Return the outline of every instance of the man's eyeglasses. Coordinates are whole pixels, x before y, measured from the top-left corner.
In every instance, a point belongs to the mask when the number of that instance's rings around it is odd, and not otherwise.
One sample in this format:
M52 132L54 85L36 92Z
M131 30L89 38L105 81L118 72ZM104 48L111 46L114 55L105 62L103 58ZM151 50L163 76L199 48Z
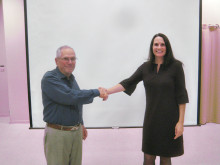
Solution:
M60 59L66 62L72 61L70 62L74 62L78 59L76 57L70 58L65 57L63 58L58 58Z

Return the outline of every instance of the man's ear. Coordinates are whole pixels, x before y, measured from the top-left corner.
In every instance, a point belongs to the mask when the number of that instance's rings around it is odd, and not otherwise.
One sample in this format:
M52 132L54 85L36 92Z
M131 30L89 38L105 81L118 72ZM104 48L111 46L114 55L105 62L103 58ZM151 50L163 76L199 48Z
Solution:
M56 57L55 60L56 65L58 65L58 59Z

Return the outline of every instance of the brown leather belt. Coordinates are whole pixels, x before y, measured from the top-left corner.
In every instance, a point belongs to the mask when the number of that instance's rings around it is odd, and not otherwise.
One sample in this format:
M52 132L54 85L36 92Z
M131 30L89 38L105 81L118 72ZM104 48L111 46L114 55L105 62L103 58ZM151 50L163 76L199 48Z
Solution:
M52 128L60 130L69 131L78 130L80 126L80 124L73 126L65 126L54 124L47 123L47 126Z

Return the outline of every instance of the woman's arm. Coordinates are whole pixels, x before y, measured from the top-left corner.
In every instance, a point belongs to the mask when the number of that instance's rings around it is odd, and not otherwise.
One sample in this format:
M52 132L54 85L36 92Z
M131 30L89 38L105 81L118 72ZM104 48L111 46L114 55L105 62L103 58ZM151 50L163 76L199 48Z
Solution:
M102 97L104 102L105 101L108 99L108 95L123 91L125 91L125 88L120 84L118 84L108 89L101 87L99 87L99 90L104 90L105 92L105 93L104 97Z
M107 93L108 95L113 94L119 92L125 91L125 88L120 84L118 84L114 86L108 89L107 88Z
M184 122L185 110L186 104L179 104L179 120L177 124L176 123L175 131L175 135L174 139L176 139L182 135L184 130Z

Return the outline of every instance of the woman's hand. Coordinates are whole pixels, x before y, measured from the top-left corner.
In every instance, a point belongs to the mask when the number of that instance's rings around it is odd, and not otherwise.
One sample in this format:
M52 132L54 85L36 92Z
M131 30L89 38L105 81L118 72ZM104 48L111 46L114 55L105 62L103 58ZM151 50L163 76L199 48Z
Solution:
M179 120L177 124L176 123L175 131L175 135L174 139L176 139L182 135L184 130L184 122L185 110L186 104L179 104Z
M176 139L182 135L184 130L184 124L180 122L179 121L176 125L175 130L175 135L174 139Z

